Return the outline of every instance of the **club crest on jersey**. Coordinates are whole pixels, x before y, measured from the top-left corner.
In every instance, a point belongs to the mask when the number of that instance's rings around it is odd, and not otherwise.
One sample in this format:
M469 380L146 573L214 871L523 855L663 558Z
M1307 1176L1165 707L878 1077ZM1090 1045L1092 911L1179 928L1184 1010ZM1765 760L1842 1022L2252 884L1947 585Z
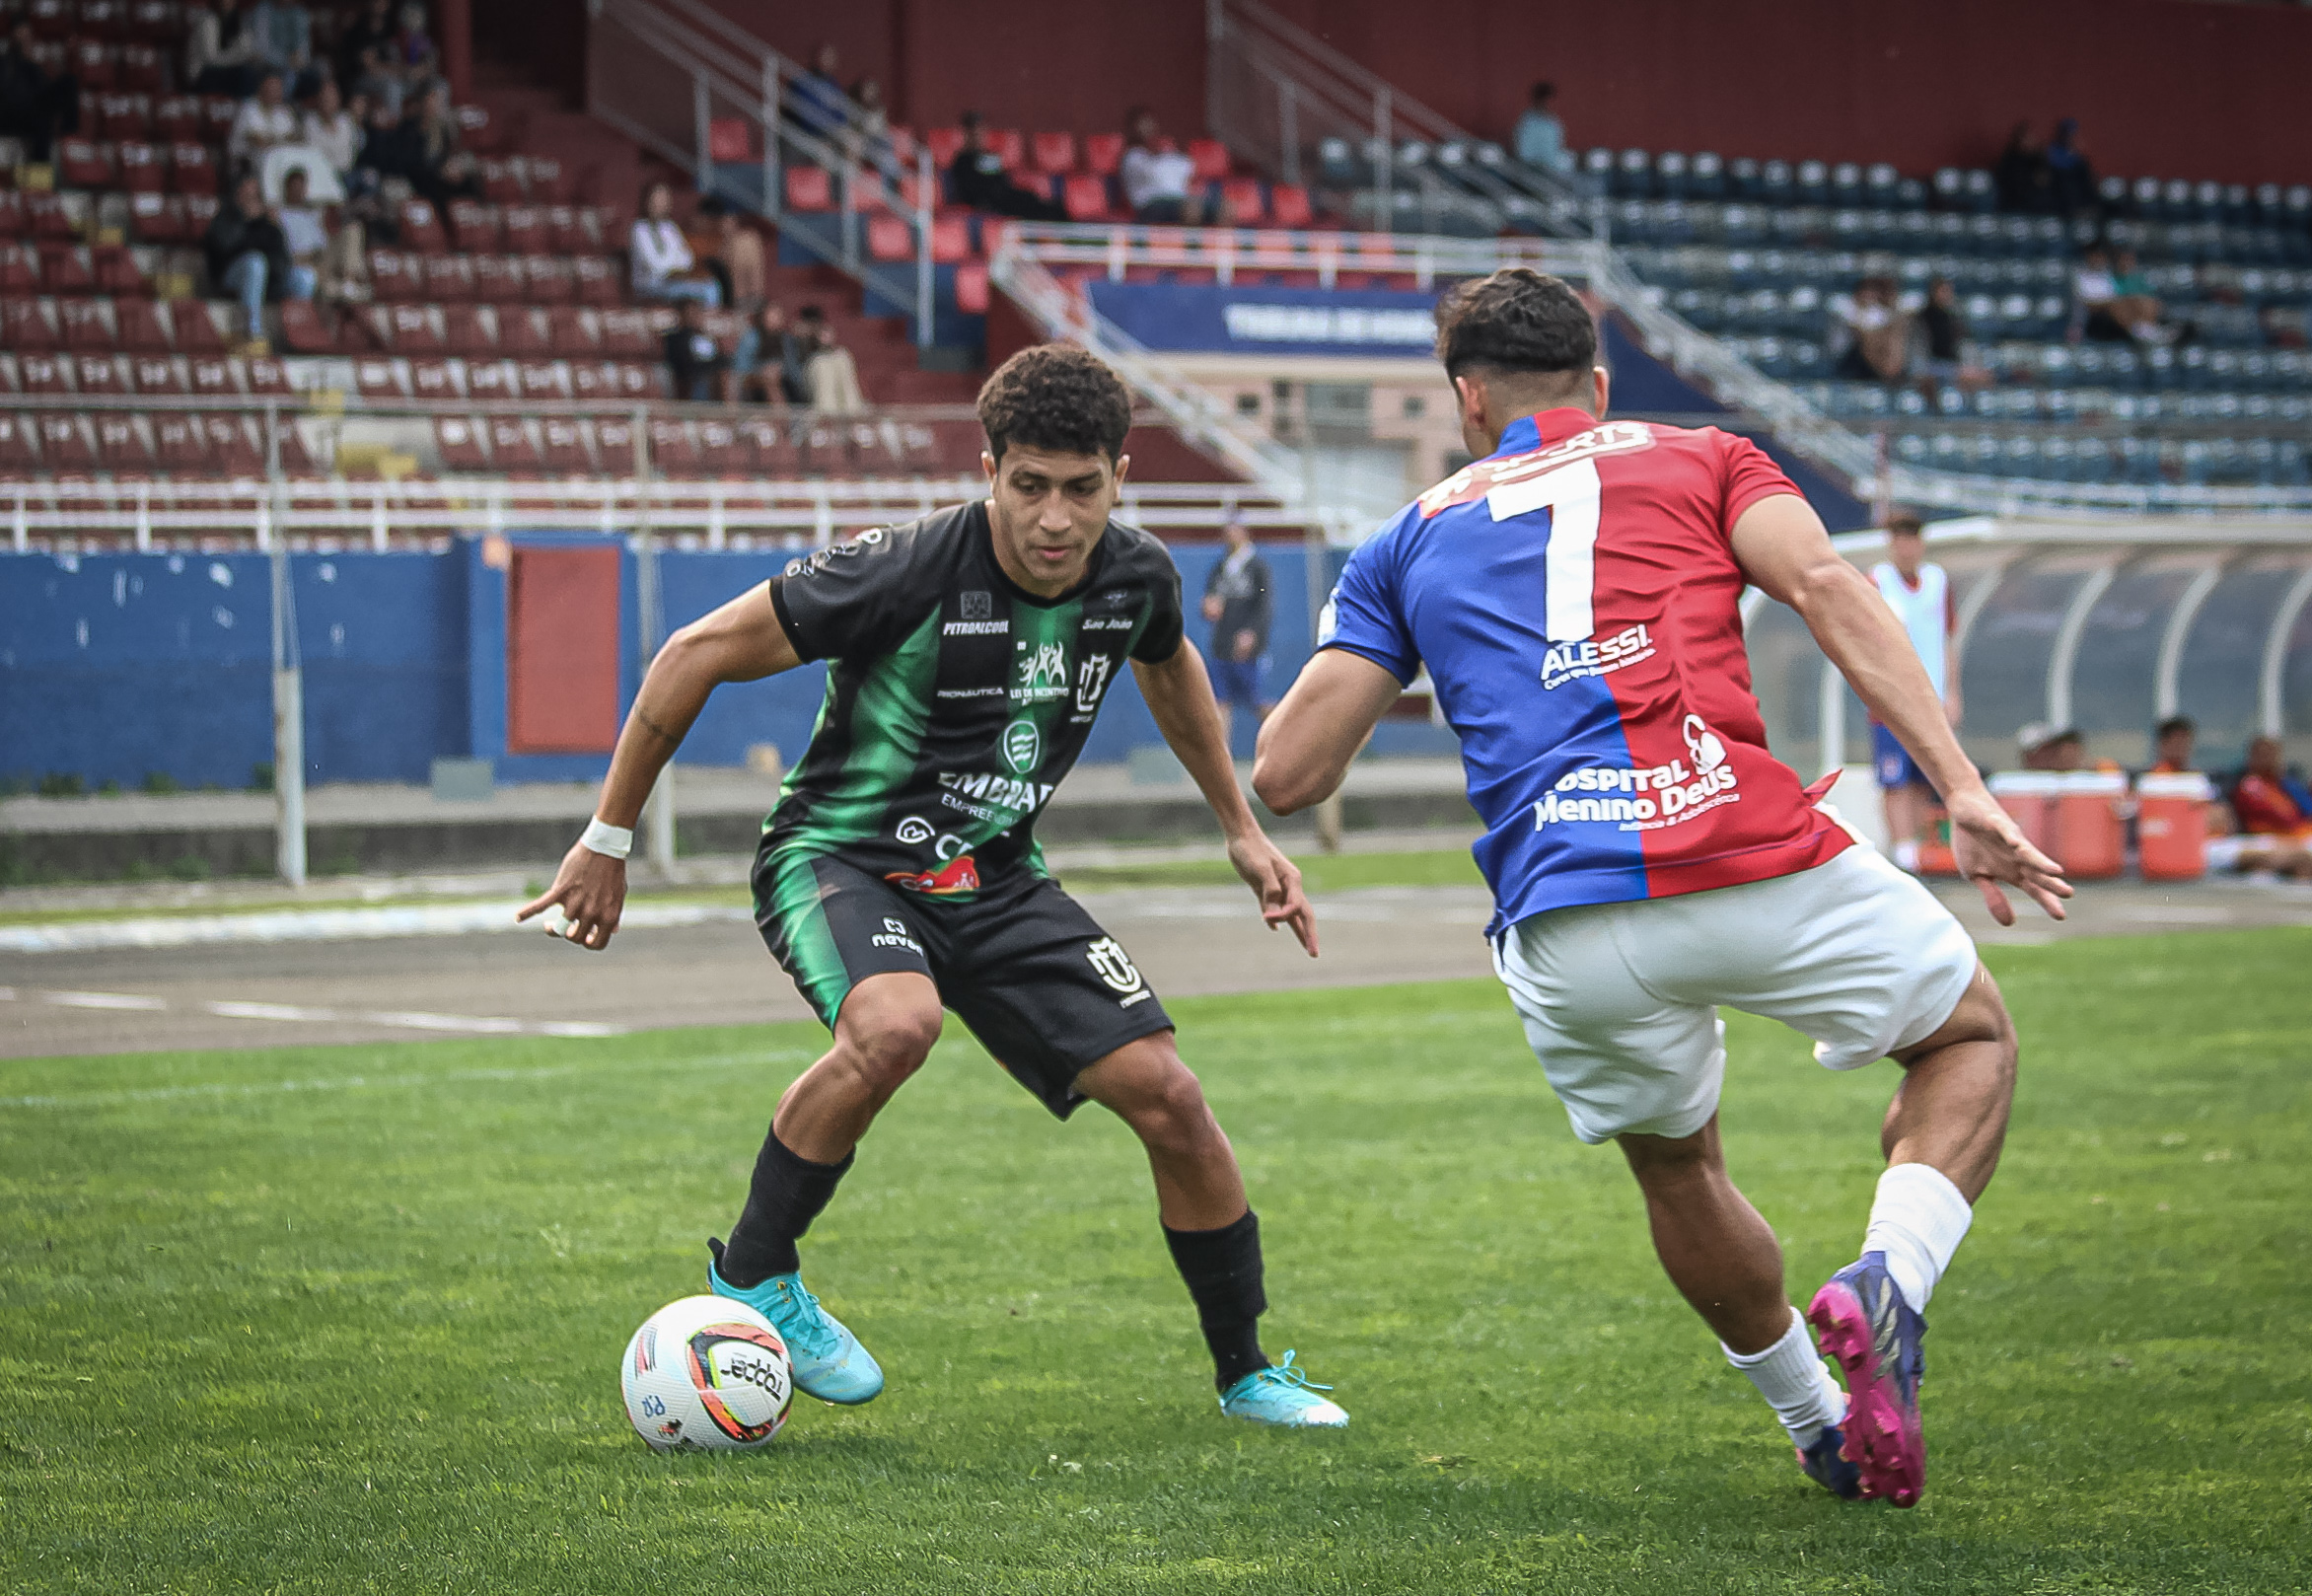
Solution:
M1417 500L1423 520L1453 507L1483 498L1497 486L1552 471L1580 459L1651 448L1655 442L1650 423L1629 421L1604 422L1553 445L1511 458L1477 461L1428 490Z
M935 872L890 872L885 879L904 890L930 896L947 896L977 891L980 885L974 857L968 853L959 856Z
M1006 763L1016 774L1027 775L1038 767L1042 760L1041 732L1034 721L1023 717L1008 724L1001 737L1000 751Z
M1546 653L1540 679L1545 689L1553 689L1573 681L1603 676L1652 657L1656 651L1646 624L1638 623L1607 636L1552 644Z
M1097 712L1113 668L1113 658L1105 654L1089 654L1081 661L1075 691L1075 712L1082 716L1091 716Z
M1027 702L1043 701L1066 696L1069 690L1066 652L1063 643L1053 641L1038 644L1031 654L1025 644L1020 645L1022 656L1018 662L1018 678L1011 695L1017 700Z
M1739 801L1738 772L1729 762L1724 743L1698 714L1686 714L1681 730L1693 764L1681 760L1646 768L1593 764L1564 773L1553 783L1553 790L1533 805L1535 831L1559 823L1610 823L1625 831L1648 831L1681 824L1714 808Z

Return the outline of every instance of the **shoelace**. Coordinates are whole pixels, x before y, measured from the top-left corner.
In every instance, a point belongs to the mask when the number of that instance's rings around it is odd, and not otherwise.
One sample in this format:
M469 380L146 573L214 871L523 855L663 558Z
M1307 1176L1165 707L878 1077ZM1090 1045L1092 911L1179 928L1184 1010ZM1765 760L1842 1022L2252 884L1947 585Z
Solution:
M786 1309L779 1327L796 1348L815 1358L832 1357L841 1347L817 1298L798 1278L780 1282L778 1290Z
M1296 1390L1317 1391L1332 1391L1333 1387L1310 1380L1304 1370L1295 1364L1295 1350L1288 1349L1278 1364L1257 1372L1255 1378L1259 1383Z

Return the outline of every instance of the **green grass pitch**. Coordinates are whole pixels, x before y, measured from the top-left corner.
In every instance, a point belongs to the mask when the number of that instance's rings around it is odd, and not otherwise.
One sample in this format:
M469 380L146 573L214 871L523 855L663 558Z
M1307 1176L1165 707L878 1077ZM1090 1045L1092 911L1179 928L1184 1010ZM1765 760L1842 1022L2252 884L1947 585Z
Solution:
M655 1457L631 1436L615 1394L616 1356L645 1313L699 1286L704 1238L735 1211L769 1105L820 1037L804 1026L561 1043L507 1041L0 1063L0 1589L11 1591L1989 1592L2300 1591L2312 1586L2312 1245L2311 933L2276 931L1994 949L2027 1048L2008 1158L1933 1309L1927 1351L1928 1496L1916 1511L1837 1502L1803 1481L1770 1415L1659 1275L1620 1158L1572 1141L1497 988L1475 982L1179 1002L1184 1041L1244 1159L1268 1242L1271 1354L1293 1345L1355 1415L1345 1435L1264 1433L1219 1417L1185 1295L1165 1259L1137 1147L1096 1109L1058 1127L957 1032L882 1121L805 1253L809 1275L887 1364L887 1395L855 1412L801 1401L785 1435L760 1455ZM1724 1119L1734 1174L1784 1236L1799 1296L1857 1247L1893 1066L1828 1077L1789 1032L1735 1017Z

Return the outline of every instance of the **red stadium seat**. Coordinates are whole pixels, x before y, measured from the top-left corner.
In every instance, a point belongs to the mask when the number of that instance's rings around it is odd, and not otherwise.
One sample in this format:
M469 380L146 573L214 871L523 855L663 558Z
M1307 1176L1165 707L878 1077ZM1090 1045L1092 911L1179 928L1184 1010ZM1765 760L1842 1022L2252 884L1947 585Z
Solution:
M710 418L696 424L699 468L704 474L715 477L734 478L743 474L747 468L749 451L744 446L735 426L726 421Z
M564 475L582 475L592 473L594 467L586 449L582 429L575 419L567 417L545 417L540 423L542 438L541 463L547 472Z
M550 248L556 248L540 206L523 205L505 207L497 216L496 238L491 243L467 245L469 249L494 251L501 248L508 253L528 254L543 253ZM463 245L466 236L462 227L460 237Z
M39 268L37 252L30 247L0 244L0 294L12 296L36 292L39 284Z
M114 336L109 317L109 306L99 300L69 299L58 302L61 340L64 348L77 351L109 350L114 347Z
M200 136L203 142L220 147L228 145L231 128L239 112L239 101L229 96L205 96L200 100L202 130Z
M435 312L428 306L405 304L393 307L385 314L390 318L388 329L394 353L412 358L437 356L445 352L443 336L435 325Z
M129 233L138 241L149 244L169 244L184 242L187 237L182 197L149 192L141 192L130 195Z
M986 147L998 156L1006 172L1015 172L1024 166L1026 161L1026 141L1021 131L1015 128L983 129L983 137Z
M372 250L369 258L370 276L374 297L381 303L420 298L423 293L421 257L387 250Z
M516 370L521 398L532 400L554 399L568 397L567 377L558 362L552 360L521 361Z
M74 392L70 378L70 366L64 358L46 352L28 352L19 357L18 367L21 392L34 396L69 395Z
M363 397L390 399L408 398L400 373L392 359L382 356L362 358L354 363L355 386Z
M117 142L149 139L152 131L152 98L146 94L119 92L100 95L96 101L104 137Z
M1265 206L1260 181L1253 178L1228 178L1220 183L1220 193L1228 223L1243 226L1257 225L1264 218Z
M1076 139L1074 133L1062 131L1036 132L1031 138L1031 151L1034 169L1045 174L1066 174L1076 165Z
M974 257L970 216L961 214L934 217L931 233L931 252L934 262L954 264Z
M28 227L23 194L13 188L0 187L0 237L16 237L26 232Z
M50 413L38 415L36 422L42 465L50 472L92 472L98 469L92 435L77 416Z
M421 360L412 363L410 374L414 397L421 401L437 404L449 402L461 397L460 386L457 382L451 365L446 360Z
M399 219L400 240L406 248L427 254L445 253L449 248L449 241L433 205L424 199L412 198L402 204Z
M26 230L34 239L77 242L78 235L61 196L52 192L31 192L24 195L23 208Z
M525 253L537 253L544 249L572 255L586 254L601 250L603 242L599 220L593 208L568 205L544 207L542 212L547 232L546 244L536 247L525 247Z
M551 305L574 303L576 298L576 274L571 262L561 257L540 254L522 257L529 298L535 303Z
M592 313L577 306L559 305L546 308L547 337L552 354L559 358L574 360L593 357L599 349L599 338L592 325Z
M449 221L459 249L470 253L494 251L499 248L500 216L497 208L472 199L461 198L452 201L449 208Z
M958 309L967 314L983 315L987 312L989 303L989 287L988 268L984 262L974 261L958 266L955 288Z
M512 357L550 358L554 352L550 336L543 319L543 312L525 305L500 304L496 309L497 348L500 353Z
M709 161L717 163L739 163L759 159L752 127L747 118L736 116L718 116L710 119L708 126L707 155Z
M240 373L244 390L252 396L288 396L292 391L286 368L279 359L266 356L231 362Z
M149 143L132 141L119 144L117 155L121 187L136 193L160 193L166 185L159 148Z
M621 281L609 258L598 255L581 255L571 262L574 271L576 296L581 304L602 308L614 307L623 302Z
M155 138L172 142L197 142L201 132L199 102L190 96L178 95L156 101L152 121Z
M124 245L98 245L93 251L98 288L104 293L117 297L142 297L150 286L134 255Z
M503 205L524 203L527 197L519 175L509 160L484 159L480 164L485 197L491 201Z
M108 411L93 417L100 458L116 478L123 472L150 472L156 464L152 444L147 434L142 415Z
M477 306L455 304L444 307L445 333L443 342L449 354L470 358L487 358L495 353L495 340L490 323Z
M470 256L473 276L472 298L482 303L503 304L522 301L528 298L528 286L520 257L500 255Z
M800 461L784 427L778 421L761 417L751 417L739 422L738 431L751 459L749 463L755 474L771 477L790 476L799 472Z
M435 441L445 469L452 472L478 472L487 470L478 432L473 422L458 417L440 417L435 422Z
M40 301L26 299L9 300L0 310L0 345L14 351L51 351L60 347L59 334L49 306Z
M464 105L456 108L461 140L466 148L478 154L494 153L505 143L507 131L485 107L477 105Z
M479 296L475 257L470 255L431 254L424 257L424 298L445 303L469 302Z
M73 368L77 392L85 398L119 398L129 396L132 388L118 358L108 354L83 354L74 359Z
M215 195L217 188L217 173L208 148L200 143L181 142L172 146L170 151L171 186L181 194Z
M1084 141L1084 167L1089 174L1103 177L1112 176L1120 170L1124 144L1123 135L1116 133L1089 134Z
M254 478L264 472L263 457L248 418L236 415L209 415L202 420L208 438L212 470L222 474L240 478Z
M289 349L299 354L318 355L336 352L335 340L310 300L286 299L278 305L283 341Z
M0 472L30 472L37 465L37 459L32 444L32 428L27 417L16 413L0 412Z
M916 253L911 229L906 221L889 214L880 214L868 218L866 231L869 257L876 260L893 261L912 260Z
M562 203L571 200L571 179L558 158L532 154L526 161L527 170L525 183L526 197L537 203Z
M637 311L606 312L600 319L603 351L610 356L647 359L657 352L647 316Z
M108 188L113 184L114 167L108 152L91 139L70 138L58 141L55 150L58 179L62 185L75 188Z
M965 143L965 135L961 126L945 126L928 129L923 135L924 146L930 151L935 167L943 172L952 165Z
M580 360L568 363L573 398L582 402L615 399L618 396L616 362Z
M92 252L87 249L69 246L53 247L44 242L40 248L42 288L50 294L61 296L93 294L98 286Z
M185 392L186 384L181 364L177 358L164 354L150 354L133 357L130 362L133 385L140 395L174 395Z
M1201 181L1223 178L1229 174L1231 163L1226 146L1217 139L1201 138L1190 141L1187 152L1193 165L1194 178Z
M1070 219L1081 222L1097 222L1108 219L1110 211L1107 180L1103 177L1078 175L1065 179L1062 202Z
M624 475L631 472L633 463L633 430L629 422L621 418L597 418L588 424L593 437L596 457L606 472Z
M510 362L502 360L469 362L466 375L469 398L476 401L494 402L508 400L515 397L514 369Z
M536 473L542 470L542 464L537 445L522 419L511 417L494 417L487 423L492 468L503 474Z
M234 375L234 364L221 357L191 357L187 362L193 393L204 398L238 397L242 390Z
M1270 219L1274 226L1292 229L1306 229L1313 220L1309 194L1305 186L1285 184L1270 187Z
M784 190L787 209L802 212L826 212L835 209L831 176L824 169L807 166L789 166L784 173Z
M167 85L161 50L150 44L130 43L123 47L120 58L119 83L123 89L149 94L157 94Z
M117 58L113 49L95 37L76 40L70 54L71 70L84 91L101 92L112 88L117 80Z
M655 469L663 474L671 476L695 476L700 465L695 443L687 427L681 421L654 419L649 424L650 451Z
M211 468L212 458L208 436L199 416L164 412L156 417L155 430L158 447L158 461L163 470L186 473L204 473Z

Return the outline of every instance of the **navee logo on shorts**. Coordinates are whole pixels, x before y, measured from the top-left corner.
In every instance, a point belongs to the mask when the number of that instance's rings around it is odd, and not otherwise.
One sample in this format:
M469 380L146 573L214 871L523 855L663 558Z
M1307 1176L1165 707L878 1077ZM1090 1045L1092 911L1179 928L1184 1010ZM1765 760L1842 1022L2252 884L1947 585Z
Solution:
M1120 1007L1129 1007L1153 995L1143 978L1121 946L1112 935L1091 942L1086 949L1087 960L1105 985L1123 996Z
M1555 822L1614 822L1622 831L1642 831L1677 825L1724 804L1739 801L1738 773L1728 762L1724 744L1699 716L1689 713L1681 727L1693 765L1679 760L1645 769L1592 764L1559 776L1553 791L1533 805L1536 832ZM1611 796L1571 796L1578 793L1606 794Z
M871 936L871 945L880 948L903 948L920 956L923 951L919 943L912 938L906 925L896 917L885 916L882 921L884 930Z
M1607 675L1654 656L1656 650L1646 624L1638 623L1607 636L1550 645L1542 667L1541 680L1544 689L1553 689L1569 682Z

